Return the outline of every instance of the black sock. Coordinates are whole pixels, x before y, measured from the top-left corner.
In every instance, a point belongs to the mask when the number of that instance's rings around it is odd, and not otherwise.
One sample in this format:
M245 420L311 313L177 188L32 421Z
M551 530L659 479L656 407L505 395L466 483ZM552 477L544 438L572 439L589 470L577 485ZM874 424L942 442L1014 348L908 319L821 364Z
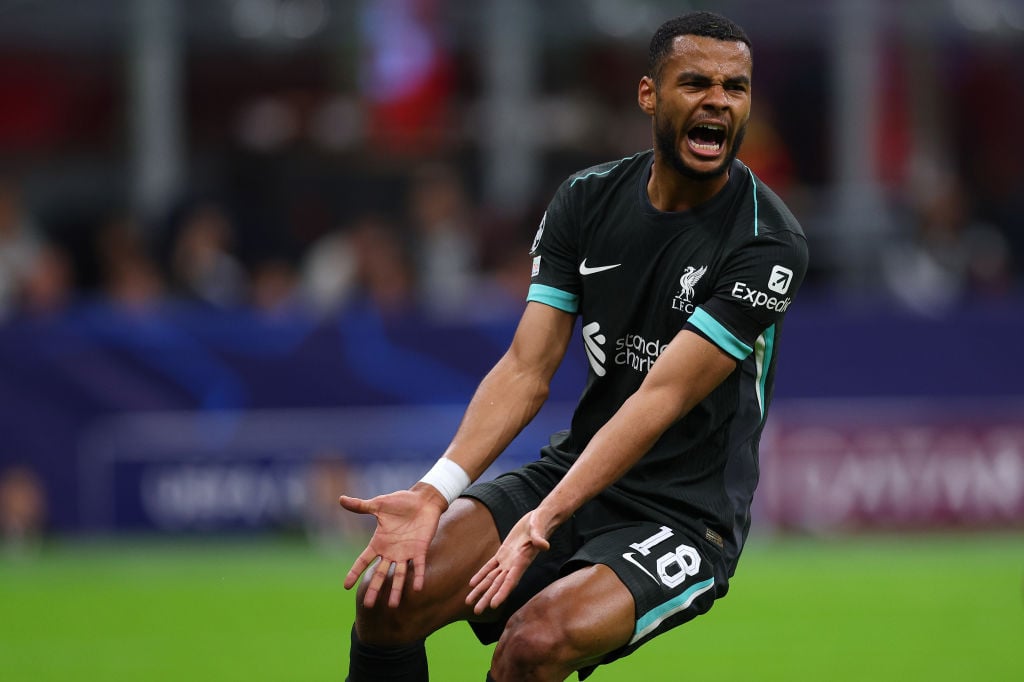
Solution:
M351 634L351 642L349 664L349 672L346 682L381 682L385 680L392 682L428 682L429 678L424 641L397 647L378 647L365 644L359 640L353 626Z

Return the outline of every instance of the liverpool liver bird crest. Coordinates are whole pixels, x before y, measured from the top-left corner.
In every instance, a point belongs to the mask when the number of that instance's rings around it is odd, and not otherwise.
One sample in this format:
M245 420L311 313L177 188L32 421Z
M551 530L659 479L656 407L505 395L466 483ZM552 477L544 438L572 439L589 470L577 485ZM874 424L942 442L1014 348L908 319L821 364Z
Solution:
M688 266L680 278L679 283L681 287L679 298L683 298L691 301L694 294L694 288L700 279L705 273L707 269L707 265L697 268L693 266Z

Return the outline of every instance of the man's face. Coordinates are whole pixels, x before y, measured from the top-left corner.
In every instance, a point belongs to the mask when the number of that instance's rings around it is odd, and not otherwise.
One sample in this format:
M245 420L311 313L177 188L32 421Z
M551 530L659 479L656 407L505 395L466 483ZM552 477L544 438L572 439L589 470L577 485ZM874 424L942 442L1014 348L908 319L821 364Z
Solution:
M649 106L644 106L643 85L641 89L641 106L653 115L656 151L678 172L686 177L701 180L717 177L726 172L739 150L750 114L752 61L749 49L743 42L728 42L706 37L688 35L675 38L673 53L664 62L657 85L648 84L654 91Z

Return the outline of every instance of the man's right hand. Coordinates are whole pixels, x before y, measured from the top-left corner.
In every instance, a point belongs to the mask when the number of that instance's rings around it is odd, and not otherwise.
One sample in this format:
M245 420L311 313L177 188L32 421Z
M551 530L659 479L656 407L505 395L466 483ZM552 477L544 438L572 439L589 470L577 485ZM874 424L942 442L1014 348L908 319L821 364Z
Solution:
M350 590L369 566L370 571L363 603L369 609L375 605L385 579L393 567L393 575L388 605L393 608L399 605L407 576L409 562L413 567L413 590L422 590L425 577L426 555L430 543L436 533L441 515L448 505L444 497L430 485L419 483L410 490L399 491L366 500L342 495L338 500L341 506L352 512L373 515L377 520L377 527L367 546L355 561L345 578L344 587Z

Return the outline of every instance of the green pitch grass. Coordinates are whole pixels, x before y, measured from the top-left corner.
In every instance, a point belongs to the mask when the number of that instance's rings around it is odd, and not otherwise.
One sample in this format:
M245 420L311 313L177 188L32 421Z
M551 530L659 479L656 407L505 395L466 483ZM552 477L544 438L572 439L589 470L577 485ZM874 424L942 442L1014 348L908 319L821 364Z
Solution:
M347 665L347 640L353 612L352 597L340 586L355 551L326 551L290 541L162 543L139 541L91 545L52 542L28 556L0 555L0 679L10 682L92 680L342 681ZM1024 680L1024 535L899 537L849 540L803 540L760 538L748 549L730 595L701 619L654 641L628 659L600 668L590 680L810 680L845 681ZM478 644L464 623L441 630L427 642L433 679L443 682L482 682L491 649Z

